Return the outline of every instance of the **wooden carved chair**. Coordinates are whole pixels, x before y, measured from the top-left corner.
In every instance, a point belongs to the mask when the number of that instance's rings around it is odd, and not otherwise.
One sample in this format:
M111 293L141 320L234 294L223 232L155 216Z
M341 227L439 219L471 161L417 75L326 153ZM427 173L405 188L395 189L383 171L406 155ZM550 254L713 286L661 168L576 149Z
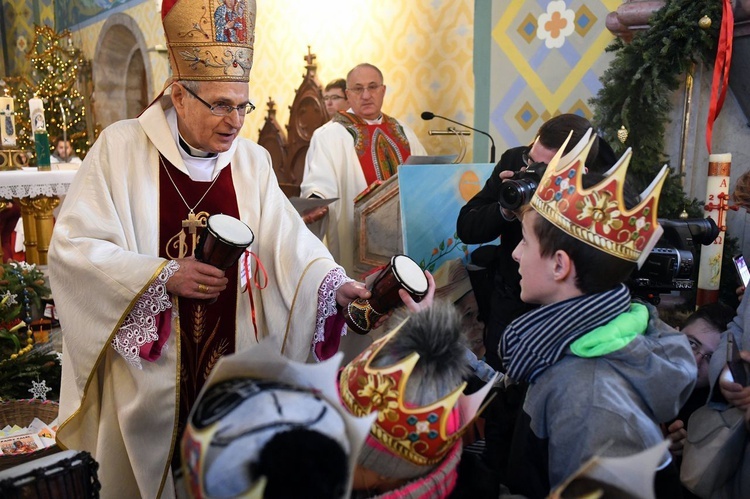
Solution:
M286 126L286 134L275 118L276 112L275 103L269 96L267 114L264 125L260 131L258 143L269 151L279 184L284 193L289 197L299 196L302 179L304 172L305 158L313 132L329 120L322 94L322 87L316 76L317 65L313 63L316 56L308 49L308 53L305 57L306 65L306 73L300 86L297 90L290 111L289 122Z

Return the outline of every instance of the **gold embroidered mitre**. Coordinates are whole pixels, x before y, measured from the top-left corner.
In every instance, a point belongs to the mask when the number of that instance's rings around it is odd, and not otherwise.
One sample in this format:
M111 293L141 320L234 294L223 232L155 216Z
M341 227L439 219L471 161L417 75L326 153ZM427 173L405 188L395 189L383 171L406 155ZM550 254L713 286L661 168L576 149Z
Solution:
M342 370L339 381L339 392L342 403L354 416L361 417L378 412L370 430L370 435L394 453L417 465L431 465L440 462L464 433L482 410L480 406L493 384L494 378L481 389L470 395L464 395L465 382L438 401L423 407L415 407L404 400L407 383L419 359L419 353L413 352L393 366L375 367L371 363L381 349L395 336L406 321L402 321L397 328L368 347Z
M199 80L248 82L253 59L254 34L256 11L256 0L165 0L162 5L162 20L166 38L172 72L172 80Z
M545 170L530 204L543 217L568 234L613 256L641 265L661 236L663 230L657 219L658 200L668 171L666 164L652 182L640 195L638 204L631 209L627 209L624 203L623 191L626 175L632 152L629 148L614 166L604 174L605 179L589 188L583 188L582 179L585 168L585 160L596 138L590 128L576 147L563 157L562 153L570 137L566 141Z

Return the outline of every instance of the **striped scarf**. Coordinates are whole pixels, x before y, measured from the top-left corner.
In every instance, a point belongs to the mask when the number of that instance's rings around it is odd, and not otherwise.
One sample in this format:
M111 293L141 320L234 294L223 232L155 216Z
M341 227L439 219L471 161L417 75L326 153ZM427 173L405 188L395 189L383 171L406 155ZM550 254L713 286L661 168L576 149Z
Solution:
M594 294L580 296L541 307L526 313L509 324L503 334L499 350L508 377L515 381L523 381L532 382L563 356L571 343L588 332L609 322L619 315L628 311L631 303L629 290L624 284L611 290Z

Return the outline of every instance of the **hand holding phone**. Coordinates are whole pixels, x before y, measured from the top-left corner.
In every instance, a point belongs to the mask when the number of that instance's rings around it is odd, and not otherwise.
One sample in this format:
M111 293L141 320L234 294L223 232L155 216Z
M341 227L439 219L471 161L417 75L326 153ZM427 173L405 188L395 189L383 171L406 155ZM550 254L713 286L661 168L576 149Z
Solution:
M750 270L747 265L743 255L736 255L733 259L734 264L741 282L746 289L750 283Z
M748 363L744 362L740 355L740 351L736 344L732 335L728 332L727 341L727 364L735 382L740 384L744 387L747 386L750 381L750 373Z

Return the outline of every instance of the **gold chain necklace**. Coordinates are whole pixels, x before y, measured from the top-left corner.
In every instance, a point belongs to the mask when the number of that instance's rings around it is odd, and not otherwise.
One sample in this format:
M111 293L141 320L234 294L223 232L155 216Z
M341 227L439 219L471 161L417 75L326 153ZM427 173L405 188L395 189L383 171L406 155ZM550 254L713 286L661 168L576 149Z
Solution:
M173 186L185 205L189 210L187 219L183 221L183 227L189 227L189 232L194 235L198 226L203 227L203 225L197 218L194 211L203 200L219 178L221 172L218 173L207 189L195 205L191 208L183 195L177 186L164 162L162 155L159 155L159 160Z

